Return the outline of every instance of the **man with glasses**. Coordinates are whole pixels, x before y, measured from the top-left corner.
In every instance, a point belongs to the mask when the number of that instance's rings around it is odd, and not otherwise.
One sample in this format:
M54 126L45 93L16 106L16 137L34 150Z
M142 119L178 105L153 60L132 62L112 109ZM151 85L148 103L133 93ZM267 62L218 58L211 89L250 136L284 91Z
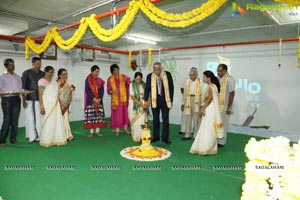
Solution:
M23 72L22 77L22 88L26 90L32 91L34 92L30 94L25 96L25 95L22 96L23 102L23 107L25 108L26 120L26 135L25 137L31 142L39 141L39 137L41 132L41 126L40 107L38 99L38 81L45 75L43 71L39 70L41 69L41 59L38 57L33 57L32 60L32 68L27 70Z
M3 121L1 129L0 142L0 147L7 147L6 140L10 129L10 140L11 144L19 144L16 138L17 134L21 100L18 93L22 90L22 84L21 77L14 72L15 67L13 59L9 58L4 60L4 67L6 68L6 72L0 76L0 95L2 99L1 104L2 109L3 113Z
M152 142L156 142L160 140L160 111L162 114L163 123L162 136L162 141L167 144L171 144L171 141L169 139L169 111L172 107L174 91L174 85L171 73L163 70L160 62L155 62L153 65L153 72L147 75L146 84L144 95L144 99L145 103L143 107L148 108L147 100L150 98L153 116L153 137Z
M227 72L227 65L225 64L219 64L217 71L218 74L221 87L220 90L220 108L224 129L224 137L220 139L218 139L218 146L221 147L225 145L227 140L227 132L228 128L229 118L232 113L232 107L235 94L235 81L233 77Z

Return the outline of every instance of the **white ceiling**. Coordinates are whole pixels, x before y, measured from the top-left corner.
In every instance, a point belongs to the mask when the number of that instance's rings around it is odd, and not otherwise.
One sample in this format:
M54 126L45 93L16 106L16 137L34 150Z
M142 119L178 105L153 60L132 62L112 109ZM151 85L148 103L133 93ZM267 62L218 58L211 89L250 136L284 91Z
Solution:
M298 24L279 25L271 16L264 16L263 12L258 11L248 10L246 14L232 18L230 16L232 12L232 1L229 0L224 6L213 15L200 23L185 29L174 29L163 27L152 22L140 11L133 24L129 27L128 34L137 34L160 39L157 46L165 48L196 45L236 42L262 40L297 37L298 33ZM8 21L11 25L22 22L23 26L20 25L21 29L14 32L14 36L36 35L47 32L51 27L56 26L61 27L78 21L83 17L88 17L91 13L100 14L111 11L112 3L107 4L77 16L72 15L103 1L99 0L4 0L0 0L0 27L5 25L1 21ZM165 0L154 5L168 12L180 13L198 7L208 0ZM92 33L88 31L80 42L80 44L111 48L124 48L135 44L125 38L121 38L113 42L103 42L94 37ZM276 4L273 0L235 0L239 4L245 9L247 4L259 5L263 1L265 5ZM101 25L109 29L111 25L110 17L100 20ZM66 39L74 33L75 29L73 28L61 32L62 36ZM117 4L117 8L127 6L130 1L125 0ZM288 13L281 13L283 20L288 20Z

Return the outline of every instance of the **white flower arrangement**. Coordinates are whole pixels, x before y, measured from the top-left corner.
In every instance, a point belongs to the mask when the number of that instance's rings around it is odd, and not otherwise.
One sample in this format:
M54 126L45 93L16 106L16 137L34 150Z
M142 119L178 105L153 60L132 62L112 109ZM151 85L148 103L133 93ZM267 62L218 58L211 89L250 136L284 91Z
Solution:
M246 181L242 187L243 190L241 200L293 200L300 199L300 192L299 188L300 182L300 141L292 146L290 146L290 140L284 137L280 136L275 138L265 139L257 142L255 138L251 138L245 148L246 154L249 160L245 167L245 171Z

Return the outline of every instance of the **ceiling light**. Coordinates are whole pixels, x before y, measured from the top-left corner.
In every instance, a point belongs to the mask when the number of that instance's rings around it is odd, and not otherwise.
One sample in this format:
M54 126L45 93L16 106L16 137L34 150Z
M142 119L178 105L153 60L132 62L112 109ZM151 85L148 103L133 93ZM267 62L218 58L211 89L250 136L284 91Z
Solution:
M139 42L144 43L156 45L157 43L157 42L151 39L138 36L126 35L125 37L126 39L131 40L135 42Z

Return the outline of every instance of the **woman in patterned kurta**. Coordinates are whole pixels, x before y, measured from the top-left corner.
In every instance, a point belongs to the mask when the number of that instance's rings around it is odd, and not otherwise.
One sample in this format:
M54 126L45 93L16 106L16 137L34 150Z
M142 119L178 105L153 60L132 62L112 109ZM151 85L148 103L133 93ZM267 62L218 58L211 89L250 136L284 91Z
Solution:
M84 105L85 118L84 121L84 128L86 129L90 129L90 133L89 133L88 137L93 137L94 132L94 128L97 136L103 136L100 132L100 128L102 128L106 127L105 115L103 103L104 88L104 84L105 82L100 78L98 76L100 72L100 68L96 65L95 65L91 67L91 72L86 79L85 84Z
M124 131L128 134L130 135L130 132L128 131L128 127L130 123L128 116L128 106L129 90L130 78L120 73L119 72L119 67L117 64L113 64L112 66L111 64L110 70L112 75L108 78L107 83L107 91L111 96L111 114L110 125L114 132L115 132L116 136L118 136L120 132L120 128L124 127Z

